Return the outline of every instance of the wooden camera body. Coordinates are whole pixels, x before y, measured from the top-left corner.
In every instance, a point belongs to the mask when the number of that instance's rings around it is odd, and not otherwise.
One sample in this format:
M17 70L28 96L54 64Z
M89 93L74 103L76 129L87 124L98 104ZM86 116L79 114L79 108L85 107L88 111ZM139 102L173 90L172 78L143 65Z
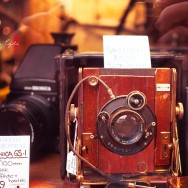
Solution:
M129 181L148 182L152 185L167 188L167 179L175 175L179 175L181 168L179 152L177 124L185 124L180 120L183 115L183 110L180 102L185 103L184 90L186 83L185 79L186 71L182 70L183 58L174 54L168 53L155 53L151 55L152 65L152 69L109 69L103 68L103 53L77 53L66 53L56 58L58 71L60 95L60 133L61 161L60 166L62 179L76 179L79 185L107 185L111 182L125 182ZM76 159L75 175L68 171L66 167L68 159L67 154L72 150ZM70 123L75 117L68 117L76 115L78 124ZM71 113L69 111L69 101L74 106ZM184 137L180 136L181 142L184 142Z
M83 78L87 76L96 76L103 80L112 90L115 96L115 99L110 99L109 95L104 86L99 83L97 85L93 86L88 83L84 84L83 89L80 94L79 104L83 105L80 111L83 121L79 127L82 146L88 149L82 152L82 156L87 159L107 173L132 173L139 172L139 166L145 166L145 168L140 170L140 172L146 171L153 172L161 165L163 169L170 164L170 150L168 146L172 141L172 122L175 111L175 96L176 91L174 86L175 82L175 73L173 69L126 70L110 69L87 69L83 69ZM118 118L122 118L127 115L128 120L122 120L125 125L118 124ZM105 113L112 117L106 117L105 123L99 121L101 115L105 117ZM131 106L131 94L134 100L139 100L138 105L133 103ZM149 134L148 139L144 138ZM137 147L137 152L133 150Z
M176 70L172 68L133 69L115 69L93 68L80 69L79 80L86 80L80 88L78 96L78 143L81 143L77 148L80 155L99 170L106 174L117 176L122 180L127 177L142 176L146 176L162 174L167 178L173 170L174 166L173 161L176 161L174 154L174 139L176 139L176 116L177 112L176 105ZM92 173L93 169L87 164L81 161L78 164L77 174L81 181L89 181L86 174Z

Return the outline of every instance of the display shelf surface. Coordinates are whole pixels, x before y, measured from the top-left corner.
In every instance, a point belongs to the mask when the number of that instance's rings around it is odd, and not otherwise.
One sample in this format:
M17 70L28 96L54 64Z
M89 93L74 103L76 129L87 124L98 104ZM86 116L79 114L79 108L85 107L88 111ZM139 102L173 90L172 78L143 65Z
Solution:
M58 153L54 153L46 156L39 158L41 159L36 160L33 162L31 162L30 169L30 188L59 188L63 187L63 181L60 176L60 156Z
M61 179L60 172L60 154L56 153L53 153L42 157L34 162L31 163L30 168L30 188L59 188L76 187L74 186L67 186L68 184ZM173 178L169 180L170 187L175 188L187 188L188 186L188 177L183 177L179 178Z

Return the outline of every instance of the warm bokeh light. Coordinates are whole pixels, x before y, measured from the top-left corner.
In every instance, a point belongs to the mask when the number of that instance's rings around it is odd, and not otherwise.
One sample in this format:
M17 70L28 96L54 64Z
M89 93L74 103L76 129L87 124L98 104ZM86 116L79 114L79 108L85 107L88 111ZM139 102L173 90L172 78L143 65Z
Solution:
M3 2L8 3L6 2L10 2L10 0L3 0Z
M6 36L10 34L11 32L11 28L7 26L3 28L3 35Z

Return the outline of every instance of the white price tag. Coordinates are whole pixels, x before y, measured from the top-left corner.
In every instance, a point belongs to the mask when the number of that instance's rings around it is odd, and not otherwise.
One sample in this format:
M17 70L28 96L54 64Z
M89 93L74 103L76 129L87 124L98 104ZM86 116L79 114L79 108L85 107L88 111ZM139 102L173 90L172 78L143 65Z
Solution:
M67 161L66 168L67 172L72 173L70 174L76 175L76 163L77 159L76 155L73 155L75 154L71 151L70 151L67 156Z
M104 61L104 67L107 68L151 68L151 61L150 52L149 41L148 36L117 35L104 35L103 37L103 41Z
M29 175L30 155L30 136L0 136L0 188L29 188Z

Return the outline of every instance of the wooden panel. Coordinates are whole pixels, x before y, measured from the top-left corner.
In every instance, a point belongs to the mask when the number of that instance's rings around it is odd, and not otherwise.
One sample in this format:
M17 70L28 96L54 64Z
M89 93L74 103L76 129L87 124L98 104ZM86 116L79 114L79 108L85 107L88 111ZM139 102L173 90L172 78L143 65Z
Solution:
M84 77L94 75L98 76L111 88L113 92L116 96L129 94L132 91L137 90L144 93L146 95L147 103L151 109L157 116L157 131L156 136L146 148L138 153L132 155L126 156L121 156L111 152L103 146L97 138L97 132L96 128L97 116L99 112L103 105L110 100L109 96L104 88L100 83L95 86L91 86L85 81L82 93L83 91L83 101L81 101L83 113L83 123L80 128L85 133L91 133L95 139L91 139L88 143L90 147L89 161L100 169L106 173L132 173L137 172L137 168L139 164L146 164L148 172L154 172L156 168L156 165L161 165L165 168L170 162L170 158L161 159L161 132L168 132L171 134L170 130L171 122L171 91L156 91L156 84L171 84L171 69L151 69L141 70L135 69L131 70L99 69L84 69Z
M137 172L137 165L140 163L144 163L147 165L147 169L150 173L154 171L154 140L152 140L152 142L145 149L140 152L133 155L125 156L120 156L111 152L108 151L104 146L100 144L99 151L99 168L103 170L104 172L109 173L111 172L116 173L132 173ZM116 96L121 95L126 95L133 91L137 90L144 93L145 94L148 101L148 104L153 111L154 111L155 87L155 78L150 76L137 76L125 75L117 76L113 75L113 76L108 75L110 76L105 75L100 77L112 90ZM108 96L106 91L104 91L104 87L101 86L99 89L99 97L98 99L99 109L109 100L109 96ZM132 71L132 74L134 74L134 71ZM108 159L105 157L108 156Z

